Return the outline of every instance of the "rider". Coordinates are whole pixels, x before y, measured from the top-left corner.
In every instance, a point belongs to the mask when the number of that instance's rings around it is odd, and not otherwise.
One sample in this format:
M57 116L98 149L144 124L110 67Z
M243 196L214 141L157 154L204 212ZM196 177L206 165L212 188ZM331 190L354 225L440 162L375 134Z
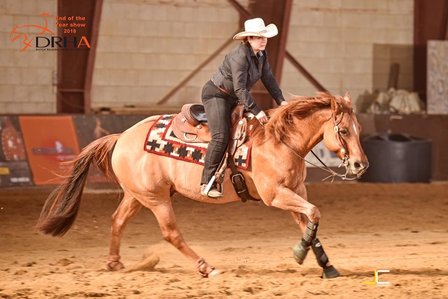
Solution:
M217 188L215 182L206 193L207 185L213 177L225 153L228 144L230 127L230 118L233 108L239 103L244 104L246 110L252 112L263 125L268 121L266 114L258 107L249 91L260 78L264 85L278 105L285 105L286 101L272 73L267 57L266 49L267 39L275 36L279 33L275 24L266 25L260 17L245 21L245 30L235 35L233 39L242 40L243 42L226 55L222 64L212 77L204 86L202 90L202 100L208 120L208 125L212 136L205 159L205 163L201 181L201 195L217 198L224 196Z

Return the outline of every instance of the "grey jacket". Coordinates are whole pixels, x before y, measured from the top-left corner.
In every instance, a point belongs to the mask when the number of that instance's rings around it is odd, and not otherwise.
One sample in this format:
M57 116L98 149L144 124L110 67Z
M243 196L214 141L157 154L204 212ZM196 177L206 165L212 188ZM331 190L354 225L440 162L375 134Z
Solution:
M219 88L232 97L237 98L239 102L245 105L245 109L257 115L261 110L256 104L252 96L249 91L258 80L261 79L265 87L276 102L280 105L284 98L280 89L272 73L267 57L266 51L260 51L256 56L249 45L243 43L233 49L226 57L216 73L213 74L211 81Z

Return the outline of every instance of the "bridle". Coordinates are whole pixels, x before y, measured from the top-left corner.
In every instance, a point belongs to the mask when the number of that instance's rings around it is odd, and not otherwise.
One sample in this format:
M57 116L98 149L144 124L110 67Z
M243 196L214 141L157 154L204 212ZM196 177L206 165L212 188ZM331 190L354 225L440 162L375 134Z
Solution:
M343 158L341 159L341 163L338 167L345 166L345 173L341 174L336 172L330 168L315 154L313 150L310 151L314 156L324 167L317 165L314 163L309 161L303 157L294 150L292 146L282 140L282 143L286 146L297 156L309 164L319 168L330 173L330 175L321 180L324 181L331 178L332 183L337 176L343 180L356 180L359 176L353 177L347 177L349 170L348 165L349 157L346 142L340 130L339 126L344 116L345 112L343 109L340 114L332 113L332 117L334 126L334 131L336 135L336 139L339 144L339 150L336 152L340 152L343 154ZM353 111L353 108L349 112L350 115ZM338 120L338 115L341 117Z
M334 131L336 135L336 140L338 141L339 147L341 149L337 150L343 154L342 162L343 164L348 163L349 156L348 155L347 144L344 138L343 137L341 132L339 128L339 124L341 123L344 116L345 112L343 109L340 114L341 116L338 121L338 115L332 112L332 116L334 125ZM351 114L353 111L353 109L350 109L348 114Z

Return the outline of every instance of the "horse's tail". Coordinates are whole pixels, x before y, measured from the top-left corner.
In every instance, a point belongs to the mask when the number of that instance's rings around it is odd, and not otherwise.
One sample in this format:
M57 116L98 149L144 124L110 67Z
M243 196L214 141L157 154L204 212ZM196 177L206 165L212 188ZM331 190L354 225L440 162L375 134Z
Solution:
M53 191L47 199L42 210L36 226L38 230L46 234L50 234L54 236L62 236L70 229L76 218L79 208L83 190L87 177L91 162L95 161L98 166L108 178L115 178L111 165L111 154L118 138L119 134L113 134L98 139L86 146L74 161L72 161L73 165L72 173L65 178L64 182Z

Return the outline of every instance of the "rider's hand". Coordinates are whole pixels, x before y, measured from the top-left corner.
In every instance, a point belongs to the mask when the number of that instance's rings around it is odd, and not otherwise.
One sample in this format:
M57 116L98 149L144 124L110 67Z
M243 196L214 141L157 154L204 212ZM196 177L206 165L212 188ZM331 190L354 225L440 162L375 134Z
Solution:
M260 111L256 116L256 118L261 122L259 123L264 124L268 122L268 118L264 111Z

